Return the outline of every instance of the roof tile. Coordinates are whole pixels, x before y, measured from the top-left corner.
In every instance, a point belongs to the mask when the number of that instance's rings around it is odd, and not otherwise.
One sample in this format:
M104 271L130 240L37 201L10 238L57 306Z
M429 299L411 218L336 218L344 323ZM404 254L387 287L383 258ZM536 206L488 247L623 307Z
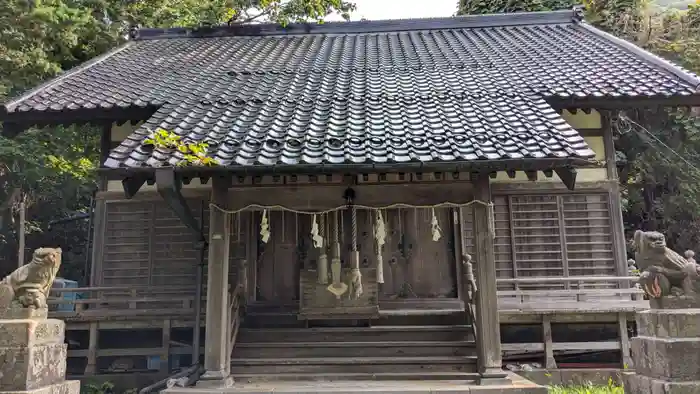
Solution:
M689 96L695 94L696 86L601 35L559 15L556 23L535 14L540 23L454 28L463 19L451 18L448 28L432 27L414 31L415 21L389 22L397 31L350 33L184 37L136 40L107 57L54 82L5 108L9 112L73 111L78 109L148 107L159 108L151 119L110 154L107 167L175 165L181 155L145 148L141 143L156 127L171 130L189 140L209 142L212 154L223 164L232 166L300 164L519 159L524 158L592 158L594 154L582 139L547 102L552 99ZM505 20L503 16L490 16L495 20Z

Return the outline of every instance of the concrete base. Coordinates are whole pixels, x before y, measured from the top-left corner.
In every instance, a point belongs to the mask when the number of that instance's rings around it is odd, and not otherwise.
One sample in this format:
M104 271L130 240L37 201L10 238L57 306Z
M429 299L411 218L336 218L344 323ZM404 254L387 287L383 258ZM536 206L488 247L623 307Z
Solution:
M700 393L700 381L684 382L671 382L632 373L626 373L622 375L626 392L637 394L695 394Z
M230 388L209 389L201 387L173 388L161 392L167 394L261 394L284 393L303 393L307 394L320 393L348 394L375 393L400 393L423 394L445 393L456 394L547 394L547 388L531 382L513 373L508 373L509 384L481 386L475 382L455 381L367 381L305 382L270 382L235 384Z
M0 391L0 394L80 394L80 381L63 381L63 382L48 386L32 390L16 391Z

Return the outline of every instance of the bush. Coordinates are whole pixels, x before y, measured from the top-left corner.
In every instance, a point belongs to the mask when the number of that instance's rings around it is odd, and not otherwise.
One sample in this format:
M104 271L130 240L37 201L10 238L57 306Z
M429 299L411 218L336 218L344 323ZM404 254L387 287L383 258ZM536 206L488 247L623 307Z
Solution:
M624 389L616 384L610 379L606 386L596 386L590 383L582 386L556 386L550 387L549 393L552 394L624 394Z

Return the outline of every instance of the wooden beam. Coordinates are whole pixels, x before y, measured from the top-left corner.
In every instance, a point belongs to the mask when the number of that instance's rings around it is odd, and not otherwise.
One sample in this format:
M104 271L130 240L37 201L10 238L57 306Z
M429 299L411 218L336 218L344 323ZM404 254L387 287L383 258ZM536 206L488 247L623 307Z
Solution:
M493 233L491 226L490 207L477 203L473 205L473 230L476 237L474 241L476 279L478 290L476 294L476 315L477 351L479 362L480 384L487 384L505 379L506 375L502 369L502 360L496 280L495 251ZM481 173L473 177L474 200L491 203L492 199L489 175Z
M198 241L202 242L206 239L203 234L202 227L193 214L181 192L181 179L175 173L173 169L169 168L157 169L155 174L157 190L167 205L194 235L198 237Z
M550 369L557 368L556 362L554 356L553 349L553 342L550 315L543 315L542 325L544 342L545 360L545 368Z
M631 355L630 340L628 332L627 317L627 313L618 313L618 324L620 343L620 348L622 357L623 367L625 369L634 369L634 364Z
M226 386L230 371L229 358L227 353L229 316L228 305L230 234L228 215L219 209L211 208L210 213L207 285L206 322L204 364L205 371L197 385L209 387ZM211 202L224 209L229 206L228 191L228 184L220 178L214 178Z
M97 322L91 322L89 325L89 339L88 346L87 363L84 374L88 376L96 374L97 359L98 339L98 326Z
M568 189L573 191L575 188L577 173L576 169L570 168L559 167L554 170L559 177L567 188Z
M124 178L122 181L122 185L124 192L124 194L127 199L131 199L140 189L146 182L146 178L141 176L135 175L135 176Z

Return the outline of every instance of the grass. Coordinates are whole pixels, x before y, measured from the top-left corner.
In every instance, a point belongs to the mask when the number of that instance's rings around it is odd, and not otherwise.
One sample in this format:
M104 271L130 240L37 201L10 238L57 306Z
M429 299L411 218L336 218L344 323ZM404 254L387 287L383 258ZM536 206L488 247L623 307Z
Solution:
M591 384L587 384L582 386L554 386L550 387L549 392L551 394L624 394L624 389L620 386L616 385L612 380L609 380L607 385L603 386L596 386Z

